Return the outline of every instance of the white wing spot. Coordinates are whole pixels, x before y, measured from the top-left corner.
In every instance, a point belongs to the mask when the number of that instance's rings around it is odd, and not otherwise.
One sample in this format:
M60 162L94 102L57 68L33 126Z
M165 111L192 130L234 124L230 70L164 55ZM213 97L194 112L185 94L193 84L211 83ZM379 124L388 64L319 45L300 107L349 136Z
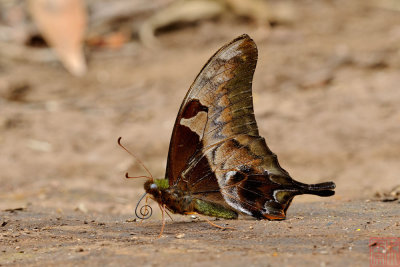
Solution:
M237 188L236 187L232 187L230 191L229 189L229 195L225 194L223 194L223 196L226 202L231 206L237 210L243 213L250 215L252 215L252 213L248 210L241 206L238 202L239 196L237 192Z
M226 184L227 184L231 178L237 174L237 171L229 171L228 173L227 171L225 178L226 176L225 183Z
M221 192L225 200L230 206L239 211L243 213L248 215L252 215L252 213L248 210L241 206L240 202L240 198L238 194L238 190L236 186L230 187L225 187L227 181L237 173L236 171L230 171L226 173L225 177L226 177L225 181L220 181L223 179L218 179L218 182L221 188L223 188Z

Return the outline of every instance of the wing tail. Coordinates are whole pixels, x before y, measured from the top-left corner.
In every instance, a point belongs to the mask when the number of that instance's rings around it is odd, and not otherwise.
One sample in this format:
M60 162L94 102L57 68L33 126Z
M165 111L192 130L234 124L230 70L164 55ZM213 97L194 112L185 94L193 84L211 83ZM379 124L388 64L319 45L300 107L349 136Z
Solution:
M301 194L310 194L325 197L331 196L335 194L335 191L332 190L334 190L336 186L334 182L326 182L314 184L305 184L300 182L294 181L293 181L296 186L298 187L300 195Z

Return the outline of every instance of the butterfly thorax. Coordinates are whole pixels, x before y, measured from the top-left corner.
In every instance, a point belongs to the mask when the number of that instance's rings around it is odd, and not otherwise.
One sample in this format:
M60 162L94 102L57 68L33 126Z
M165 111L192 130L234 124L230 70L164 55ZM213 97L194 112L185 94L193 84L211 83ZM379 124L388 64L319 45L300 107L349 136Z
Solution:
M153 197L159 204L164 205L171 211L175 213L182 214L186 214L194 211L194 204L193 199L188 192L183 191L175 186L170 186L167 179L155 179L154 181L148 180L144 185L145 191L153 196Z

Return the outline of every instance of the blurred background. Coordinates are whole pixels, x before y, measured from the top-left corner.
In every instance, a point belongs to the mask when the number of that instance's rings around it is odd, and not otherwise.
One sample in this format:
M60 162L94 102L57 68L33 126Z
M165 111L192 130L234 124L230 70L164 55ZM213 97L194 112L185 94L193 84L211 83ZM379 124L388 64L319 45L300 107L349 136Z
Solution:
M259 60L253 84L255 111L261 135L265 137L270 148L278 155L281 164L296 180L311 183L333 180L337 185L337 195L326 201L373 198L376 193L391 189L400 183L400 0L182 0L30 0L0 0L0 210L31 207L60 213L83 212L132 215L138 198L143 192L144 179L124 179L126 170L133 176L143 175L146 171L129 155L116 145L118 137L122 135L122 143L142 160L155 177L164 177L170 135L181 102L193 80L211 55L224 44L246 32L256 41L259 51ZM316 197L302 197L295 201L321 201Z

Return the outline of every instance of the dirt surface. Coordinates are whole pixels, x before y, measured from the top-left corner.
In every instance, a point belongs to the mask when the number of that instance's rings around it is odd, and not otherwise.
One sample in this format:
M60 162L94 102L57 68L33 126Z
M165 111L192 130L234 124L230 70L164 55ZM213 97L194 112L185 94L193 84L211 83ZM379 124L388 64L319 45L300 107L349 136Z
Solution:
M220 225L231 227L235 230L220 230L203 221L191 221L189 217L176 216L178 220L167 224L162 238L157 239L160 228L160 222L126 222L127 216L112 216L108 213L86 214L73 213L62 215L47 209L17 212L4 216L12 222L3 227L4 243L9 246L3 249L1 256L2 261L12 263L75 265L103 265L107 264L145 266L167 266L171 265L188 266L254 266L367 266L370 254L369 236L384 236L398 234L400 225L398 203L385 204L377 202L364 202L360 201L342 202L334 201L292 205L289 219L280 222L247 220L215 221Z
M65 265L109 265L117 263L121 265L203 265L210 264L238 266L248 264L263 266L367 266L369 258L368 238L376 236L400 236L400 202L376 202L372 197L377 191L388 190L400 183L400 13L389 6L379 7L372 1L302 1L293 1L297 16L291 25L274 25L268 36L248 22L227 17L165 32L159 35L161 47L154 50L144 48L135 42L127 44L120 50L89 50L89 72L84 78L72 78L59 64L44 64L0 58L0 264ZM115 143L120 135L124 144L141 159L156 177L163 177L170 135L178 108L189 86L207 59L221 46L242 33L248 33L258 45L259 60L253 84L255 111L261 135L265 137L271 150L278 154L281 165L298 181L313 183L332 180L337 184L336 196L326 199L315 197L296 197L286 220L279 222L244 220L215 222L221 225L228 225L236 229L223 231L191 217L174 216L176 222L168 222L163 237L156 239L161 226L160 217L155 205L152 219L141 223L132 221L134 208L142 190L143 180L124 180L126 170L132 175L146 174L140 166Z

